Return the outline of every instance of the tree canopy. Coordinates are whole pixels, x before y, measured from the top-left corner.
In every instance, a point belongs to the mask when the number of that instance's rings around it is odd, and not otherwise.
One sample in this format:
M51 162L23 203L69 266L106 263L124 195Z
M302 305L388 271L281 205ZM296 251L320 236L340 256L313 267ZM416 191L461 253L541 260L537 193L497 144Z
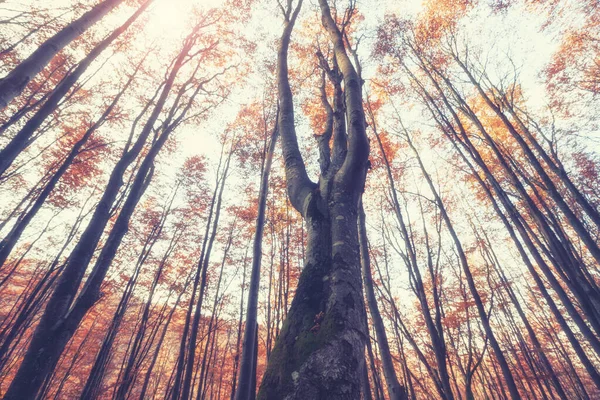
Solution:
M598 146L600 94L600 3L595 0L380 0L62 0L52 2L0 1L0 399L40 399L354 399L359 400L600 399L600 150Z

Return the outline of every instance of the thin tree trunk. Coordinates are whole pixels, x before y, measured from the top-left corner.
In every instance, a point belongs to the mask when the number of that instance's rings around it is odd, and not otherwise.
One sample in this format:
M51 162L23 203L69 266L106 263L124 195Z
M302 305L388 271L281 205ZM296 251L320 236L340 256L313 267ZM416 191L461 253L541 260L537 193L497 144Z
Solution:
M247 258L247 249L243 260L243 273L241 289L240 304L240 311L237 330L235 351L233 370L231 384L231 389L230 400L234 400L236 395L236 386L238 379L238 371L240 359L240 347L242 336L242 326L244 318L244 306L245 292L246 280Z
M367 298L367 302L372 319L382 360L384 374L387 384L388 394L391 400L402 400L407 398L405 389L400 384L397 377L391 355L385 327L377 304L373 283L367 239L366 224L366 218L361 198L359 207L358 222L360 250L363 278Z
M249 400L250 396L254 396L255 391L251 391L252 372L253 358L256 353L254 347L256 340L255 336L257 333L255 329L248 329L248 327L254 327L257 323L257 310L260 280L260 273L262 253L262 240L264 228L266 206L269 182L269 178L275 145L277 140L278 132L276 125L272 133L269 146L266 157L261 179L261 184L258 201L258 213L256 221L255 232L253 244L253 257L248 296L248 305L246 311L245 329L237 390L236 400Z

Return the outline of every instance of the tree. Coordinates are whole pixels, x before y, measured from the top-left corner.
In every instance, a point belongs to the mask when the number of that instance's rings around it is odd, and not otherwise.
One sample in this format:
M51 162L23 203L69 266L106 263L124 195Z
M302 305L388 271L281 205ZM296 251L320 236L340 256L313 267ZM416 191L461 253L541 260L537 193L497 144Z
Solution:
M370 264L369 249L366 228L366 217L361 200L359 211L358 221L359 225L359 238L361 257L362 270L368 306L370 311L381 352L381 356L383 363L384 374L388 387L388 392L391 399L406 399L405 389L401 386L397 378L392 358L384 325L377 303Z
M249 287L248 302L242 351L242 355L240 363L239 381L237 387L237 400L250 400L254 399L255 391L251 384L253 379L256 379L256 372L254 367L256 360L256 344L258 331L252 327L257 326L257 309L262 251L262 242L265 220L265 212L267 199L269 178L276 143L278 135L278 128L275 126L271 135L267 152L264 156L262 168L260 188L258 202L258 214L256 218L256 226L253 243L252 263Z
M365 322L359 254L357 220L358 201L362 192L367 171L368 151L360 78L346 51L342 32L332 17L330 8L326 1L319 1L323 25L328 33L343 78L347 125L347 137L333 138L339 147L332 149L333 158L326 171L321 173L318 186L309 179L298 146L294 122L293 98L288 77L287 55L292 31L302 5L300 0L294 8L290 1L283 10L285 23L278 51L277 78L279 101L278 127L280 131L288 194L292 204L306 221L307 231L306 261L291 307L268 364L258 395L258 399L319 397L340 398L360 398L361 372L364 364Z
M77 19L62 29L56 34L47 40L34 51L28 58L24 60L4 77L0 81L0 109L4 108L10 103L12 99L19 95L32 78L36 76L60 50L66 46L90 27L101 19L108 13L122 2L122 0L104 0Z

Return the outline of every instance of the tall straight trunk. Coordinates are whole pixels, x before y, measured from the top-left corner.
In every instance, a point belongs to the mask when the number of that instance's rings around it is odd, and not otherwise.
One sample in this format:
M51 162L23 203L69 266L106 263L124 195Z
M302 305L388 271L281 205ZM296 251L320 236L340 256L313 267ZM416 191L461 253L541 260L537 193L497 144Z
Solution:
M468 145L467 151L471 152L475 160L490 181L500 201L507 210L510 218L519 232L528 249L553 288L561 300L567 311L597 353L598 351L598 340L582 319L572 302L537 249L525 227L525 223L513 204L490 171L485 163L466 135L462 134L463 139ZM503 212L499 208L493 195L487 186L482 180L478 179L479 183L485 191L512 238L536 284L566 335L581 361L598 388L600 375L589 359L571 330L562 313L555 304L554 300L547 291L544 283L532 263Z
M150 4L152 0L147 0L126 22L114 31L91 50L89 54L78 64L77 68L63 79L52 92L48 99L24 126L0 152L0 178L12 164L19 154L31 144L35 138L35 132L51 114L57 107L60 102L92 63L110 44L129 28L132 23L137 19ZM4 80L0 81L0 106L1 108L2 86Z
M404 335L411 345L419 360L424 366L432 380L439 395L443 398L446 393L434 368L413 334L408 329L395 303L391 289L391 285L389 281L385 282L381 273L381 270L378 268L382 284L381 286L385 292L386 301L390 304L392 311L393 321L396 329L401 330ZM386 269L388 280L389 278L389 271L387 267L387 258L386 261Z
M362 396L363 400L373 400L370 384L368 372L368 368L364 365L361 379L362 391Z
M251 375L251 381L249 393L248 400L256 400L257 375L258 353L258 345L259 341L258 336L259 324L258 326L258 322L255 326L255 335L254 351L252 368Z
M21 393L25 392L35 394L38 390L33 383L30 387L21 386L25 373L30 371L37 366L42 366L33 372L34 384L39 379L44 379L51 372L68 342L75 332L81 321L87 312L99 298L99 289L107 270L111 263L122 237L126 231L126 225L134 208L149 182L151 174L146 170L140 170L136 181L140 182L131 192L126 201L126 207L120 214L110 234L106 244L101 251L99 258L79 297L73 303L72 307L58 317L46 332L40 330L48 327L40 322L31 342L24 360L7 393L7 399L13 387ZM56 299L64 273L63 274L41 318L49 318L48 312L52 310L50 307ZM38 336L43 332L45 336Z
M65 363L69 361L69 366L65 372L59 384L54 393L54 398L58 400L65 383L71 375L71 372L75 366L80 361L80 357L88 341L88 339L94 330L98 317L95 317L83 339L78 346L71 359L70 360L64 360ZM50 391L52 388L53 380L56 376L57 370L60 368L57 368L45 383L36 400L43 400L49 398Z
M84 386L81 396L86 399L91 400L98 398L102 388L102 384L105 376L107 367L113 355L113 345L117 337L123 318L129 307L131 296L136 285L142 263L138 262L135 269L127 284L109 327L103 340L90 372Z
M207 344L202 364L199 371L200 375L199 380L198 390L196 394L196 400L200 400L208 398L213 398L212 394L214 386L214 376L216 368L216 361L218 356L219 348L218 343L220 331L217 326L207 328ZM221 308L213 314L212 319L218 321L219 319ZM211 394L207 396L209 389Z
M253 254L251 274L249 283L248 304L246 311L245 329L243 342L242 355L240 363L239 378L237 389L236 400L249 400L251 396L255 396L255 391L251 391L253 357L255 353L254 347L256 342L255 336L257 333L255 329L248 329L248 327L254 327L257 323L257 310L260 281L260 273L262 253L262 240L264 229L266 206L269 182L269 178L275 145L277 140L278 132L276 125L272 134L263 169L260 189L258 201L258 213L256 221L254 238L253 243Z
M0 230L4 230L4 229L13 218L18 214L23 212L23 210L28 208L35 201L34 199L35 195L39 192L40 188L47 182L48 178L48 174L46 174L37 181L21 199L12 209L11 211L6 214L0 223Z
M206 288L208 269L213 244L218 230L223 194L228 173L233 149L228 155L225 164L223 175L221 179L219 191L217 199L215 217L210 237L208 240L205 250L201 253L199 273L201 275L197 302L195 306L194 316L190 330L190 336L186 352L187 352L186 363L184 373L182 377L181 392L174 390L173 396L182 400L188 400L191 392L195 356L197 347L197 339L199 331L202 307Z
M231 335L231 331L228 331L228 335L227 342L225 346L222 351L222 358L219 373L219 378L218 389L216 397L218 399L222 399L221 394L224 375L224 369L226 360L226 356L228 352L230 344Z
M19 343L14 341L18 336L20 331L26 329L31 324L31 320L47 297L48 292L54 288L54 284L63 268L61 261L62 255L74 239L82 222L86 216L84 213L86 203L84 203L63 244L51 263L47 266L42 264L36 270L32 278L25 289L14 304L7 317L3 320L2 327L0 331L0 371L2 371L6 362L11 358L9 348L13 348Z
M2 331L0 351L0 371L5 371L5 369L15 358L14 353L18 348L19 344L25 333L33 322L36 315L47 299L56 282L60 269L53 262L48 269L48 270L31 289L26 294L13 315L10 326L8 323Z
M384 393L383 386L381 382L381 378L376 363L375 357L372 346L371 340L368 340L366 346L367 350L368 366L371 372L373 380L374 392L375 396L375 400L384 400Z
M38 47L32 54L13 69L10 73L0 80L0 109L5 108L12 100L22 92L31 79L33 79L50 61L56 54L121 3L124 0L104 0L85 13L79 18L62 29Z
M366 218L361 199L359 207L358 221L359 225L359 241L363 278L369 310L371 315L380 351L384 374L387 384L388 394L391 400L402 400L407 398L405 390L400 384L397 378L382 317L381 316L374 291L366 229Z
M273 290L273 276L274 262L276 250L276 237L274 231L274 227L271 223L271 237L272 243L271 250L271 254L269 266L268 284L267 299L266 297L267 304L273 304L271 297ZM272 350L273 344L273 334L274 322L272 318L272 307L267 307L265 324L266 328L266 344L265 348L266 354L266 360L268 361Z
M244 319L244 306L245 292L246 280L247 258L247 249L243 260L243 272L241 290L239 313L238 325L237 330L235 350L233 364L233 370L231 382L231 387L230 400L234 400L236 395L236 385L238 381L238 371L240 359L240 346L242 338L242 326Z
M582 347L579 339L577 338L563 315L563 311L559 309L554 300L548 291L538 272L533 265L530 259L505 215L500 209L494 196L484 183L480 182L500 218L501 218L539 290L556 319L586 370L590 375L597 388L600 387L600 375L587 355ZM551 283L561 298L566 307L568 312L579 327L587 328L583 330L584 334L593 335L589 330L581 318L571 302L557 282L549 279ZM508 212L511 218L517 227L528 248L539 263L541 258L537 252L528 235L525 233L520 221L514 219L516 213ZM540 265L548 277L550 272L541 260ZM502 203L506 204L507 199L501 196Z
M134 144L128 144L121 158L114 167L103 195L78 243L73 250L67 262L34 333L26 354L5 396L7 400L14 400L33 397L59 357L66 343L87 311L98 298L100 285L122 237L127 230L129 218L149 180L154 158L166 140L168 131L163 133L145 157L130 194L105 246L100 255L95 268L76 304L75 298L84 275L102 234L111 216L111 210L121 187L126 169L139 155L161 112L173 85L177 74L192 45L191 35L186 40L182 50L176 58L152 112ZM99 279L91 280L97 271Z
M40 96L40 92L44 89L47 89L47 85L52 85L52 80L55 74L56 74L62 70L66 63L66 59L56 63L56 66L49 71L42 82L28 95L28 97L22 100L22 105L5 121L0 126L0 137L5 133L7 129L19 121L32 110L36 108L45 101L52 92L50 89ZM71 69L70 69L65 72L69 73Z
M547 357L543 348L520 303L517 298L516 294L510 285L508 279L499 264L488 235L484 232L486 247L486 252L489 252L492 264L501 282L507 293L509 298L523 323L530 339L535 348L537 356L539 357L544 370L543 372L548 375L560 399L561 398L567 398L567 396L550 361Z
M137 67L133 74L120 92L115 97L103 113L93 125L88 128L84 134L75 144L57 169L52 175L34 202L25 213L19 216L17 221L8 234L4 237L0 243L0 266L3 265L25 229L40 209L54 189L64 174L72 164L81 151L83 147L94 132L103 124L119 101L121 97L130 85L137 71ZM142 65L139 63L138 68Z
M531 145L537 152L544 161L570 192L573 197L587 214L597 227L600 227L600 214L597 209L586 197L579 189L571 179L557 155L553 158L545 150L517 112L512 104L507 101L504 95L501 103L504 104Z

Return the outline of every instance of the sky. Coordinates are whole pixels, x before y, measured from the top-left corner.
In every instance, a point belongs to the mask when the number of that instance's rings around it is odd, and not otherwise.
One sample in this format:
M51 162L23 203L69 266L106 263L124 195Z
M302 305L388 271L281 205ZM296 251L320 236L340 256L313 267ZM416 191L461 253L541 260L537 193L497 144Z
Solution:
M543 108L544 100L541 85L537 84L539 79L538 74L558 45L548 33L540 31L541 20L528 10L515 6L507 12L491 15L486 11L475 9L468 26L463 27L474 45L484 46L489 43L497 43L489 50L493 60L500 66L499 71L507 66L505 54L511 54L523 76L522 82L530 88L528 95L538 101L532 102ZM234 93L220 108L217 114L199 126L185 126L177 132L176 137L179 144L175 155L162 158L164 172L171 171L165 174L171 178L187 157L202 154L214 159L221 152L217 136L235 117L240 106L253 98L262 98L261 90L263 83L258 76L252 74L245 84L234 89ZM221 5L226 0L155 0L144 22L143 37L138 39L145 43L156 43L167 52L174 49L173 43L179 43L190 29L192 7L207 8ZM255 9L255 14L244 32L247 38L259 42L257 52L274 57L272 45L281 33L281 15L274 1L260 3ZM417 15L423 8L422 0L388 0L375 2L359 0L358 7L365 17L364 25L372 30L381 22L386 13L397 13L405 17ZM374 63L370 62L370 47L373 38L367 38L359 51L365 67L363 72L367 81L377 73ZM317 7L317 0L306 0L298 24L302 23L302 18L312 18ZM104 23L115 26L128 16L130 11L113 13ZM298 130L300 138L311 140L312 134L305 121L300 118ZM40 0L26 0L18 3L8 3L16 7L27 7L27 4L43 6ZM70 5L72 0L57 0L52 6ZM419 123L418 116L411 116L409 110L405 110L407 119ZM122 68L119 64L122 60L117 59L115 63L102 68ZM498 35L502 35L503 40L494 40Z
M490 43L496 43L494 47L489 49L493 63L499 74L507 68L509 53L519 69L531 103L541 108L545 105L543 89L539 82L539 73L546 64L558 44L552 34L540 31L541 19L526 9L516 6L506 12L492 15L485 11L474 9L469 25L464 27L474 46L485 46ZM177 140L180 144L174 154L161 158L166 179L173 175L187 157L203 154L213 159L219 155L220 147L216 137L228 123L233 121L240 105L253 98L264 96L261 92L262 81L255 75L242 86L234 89L234 93L219 110L217 114L199 126L187 126L177 132ZM167 49L187 34L190 24L190 11L194 6L207 8L220 5L224 0L156 0L145 23L143 41L149 43L158 42ZM271 44L281 34L281 16L274 0L272 6L262 5L256 9L256 13L246 31L247 38L259 41L259 52L272 52ZM376 27L386 13L398 13L404 16L419 14L423 5L421 0L386 1L359 0L358 7L365 16L365 26ZM369 40L365 40L366 45L358 49L365 64L364 74L367 80L377 73L373 63L369 62L370 57ZM316 0L306 0L301 18L306 18L316 6ZM299 135L310 140L312 135L305 121L300 120ZM42 4L40 0L24 0L18 3L25 7L29 4ZM406 111L411 124L419 124L418 116L410 116L410 111ZM71 0L58 0L54 5L71 4ZM116 14L114 23L123 18L123 14ZM258 183L259 177L255 177L248 178ZM231 186L238 184L232 179ZM496 40L499 35L503 40ZM119 68L118 63L112 68Z

